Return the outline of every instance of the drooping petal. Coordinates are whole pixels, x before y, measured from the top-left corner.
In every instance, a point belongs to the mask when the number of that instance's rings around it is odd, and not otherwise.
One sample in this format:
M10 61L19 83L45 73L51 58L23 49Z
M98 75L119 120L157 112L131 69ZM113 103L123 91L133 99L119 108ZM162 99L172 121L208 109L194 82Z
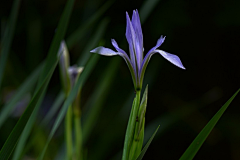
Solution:
M136 54L137 61L138 67L139 70L140 68L140 66L142 62L143 58L143 36L141 26L141 24L138 12L137 10L135 11L134 9L132 17L132 25L134 30L136 34L135 46Z
M108 48L106 48L101 46L99 47L98 47L90 51L90 52L95 53L97 53L101 55L110 56L118 55L118 52L116 52Z
M137 64L136 60L135 49L135 41L136 37L135 32L134 30L128 14L126 11L126 18L127 22L126 31L126 38L128 42L129 46L130 56L130 58L133 64L134 68L136 68L136 64Z
M179 57L173 54L171 54L161 50L154 50L159 53L166 59L173 64L180 68L185 69L185 68L182 63Z
M145 70L150 59L152 55L152 54L156 53L155 51L159 46L160 48L160 45L164 42L165 38L166 37L161 36L158 40L156 46L155 46L151 49L150 49L144 58L141 65L138 76L138 80L141 86L143 78L145 71Z
M154 50L153 51L148 53L145 57L141 65L139 77L138 78L140 85L142 84L144 74L147 66L150 59L153 54L158 53L160 54L166 59L173 64L180 68L185 69L185 68L182 63L179 57L173 54L171 54L161 50L156 50L158 49Z

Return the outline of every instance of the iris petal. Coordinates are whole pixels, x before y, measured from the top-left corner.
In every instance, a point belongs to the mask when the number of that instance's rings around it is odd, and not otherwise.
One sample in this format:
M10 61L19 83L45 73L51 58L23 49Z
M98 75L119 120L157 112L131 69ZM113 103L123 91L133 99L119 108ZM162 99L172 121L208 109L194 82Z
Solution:
M146 55L144 59L147 57L149 56L147 55L151 53L159 47L160 47L163 42L164 42L165 38L166 37L161 36L158 40L156 46L155 46L151 49L149 51Z
M116 52L108 48L106 48L101 46L99 47L98 47L90 51L90 52L95 53L97 53L101 55L107 56L111 56L118 55L118 52Z
M139 70L140 68L140 66L142 62L143 58L143 36L141 26L141 24L138 12L137 10L135 11L134 9L132 17L132 25L136 34L135 46L136 54L137 61L138 67Z
M160 54L166 59L173 64L180 68L185 69L185 68L182 63L179 57L173 54L171 54L161 50L155 50L156 52Z
M114 39L111 39L112 44L117 51L127 55L125 51L120 48L117 43Z
M130 57L131 60L133 64L134 68L136 68L136 63L135 48L135 43L136 37L135 32L133 28L132 24L129 17L128 13L126 12L127 25L126 28L126 37L129 45Z

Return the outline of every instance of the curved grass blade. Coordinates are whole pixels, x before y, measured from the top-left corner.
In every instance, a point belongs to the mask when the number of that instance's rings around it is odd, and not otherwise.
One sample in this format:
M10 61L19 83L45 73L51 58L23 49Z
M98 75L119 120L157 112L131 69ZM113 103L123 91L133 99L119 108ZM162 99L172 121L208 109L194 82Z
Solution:
M145 23L145 21L150 14L151 12L154 8L155 6L156 8L157 4L160 0L146 0L144 4L142 6L140 10L140 16L142 24L144 21Z
M89 99L85 107L86 108L90 107L90 110L84 115L83 132L83 144L86 143L87 140L92 130L96 124L99 117L100 116L99 113L101 110L104 103L107 98L108 92L110 88L110 86L113 81L114 77L116 74L116 70L118 67L120 63L120 59L118 57L117 59L113 59L109 65L108 65L107 69L103 74L97 86L99 86L97 88ZM97 102L97 103L94 102L98 101Z
M9 102L5 105L3 107L0 113L0 129L4 123L14 108L14 107L19 100L28 92L30 92L34 85L36 83L43 65L40 65L25 81L18 89L15 94Z
M12 160L18 160L22 158L20 158L23 148L24 150L25 142L26 142L28 137L30 133L30 131L31 131L35 121L38 114L39 109L41 105L41 103L46 91L46 89L44 89L36 104L34 109L30 116L28 121L27 121L26 125L23 130L17 145L15 150L14 153Z
M56 34L55 34L48 53L44 68L43 67L42 73L39 78L37 90L36 94L40 94L37 98L35 103L30 107L29 112L25 111L28 114L23 114L22 116L25 121L21 122L21 120L17 125L22 126L21 130L20 131L16 130L11 131L15 133L12 134L18 134L17 139L11 138L10 137L10 141L16 141L14 145L11 147L14 147L18 139L24 128L24 135L22 135L19 141L14 157L15 159L19 159L19 157L25 145L26 140L29 135L37 115L38 110L41 104L43 98L45 94L47 87L52 75L52 73L56 67L56 66L58 62L58 57L57 55L60 44L65 35L68 24L72 10L74 2L74 0L69 0L66 5L64 9L63 13L59 22L58 25ZM47 80L45 79L49 79L44 86L44 88L41 84ZM40 93L38 93L41 88L43 88L43 91L42 89Z
M109 20L105 18L105 19L102 20L100 24L95 33L89 42L92 42L88 44L84 49L82 53L80 58L79 58L77 62L79 66L84 66L87 62L88 61L90 56L92 55L88 53L90 52L89 51L96 46L97 42L98 44L100 40L103 35L103 33L105 33L106 28L109 22Z
M21 0L14 0L14 1L10 15L9 21L9 25L8 25L6 30L5 31L4 36L2 42L3 42L0 55L0 88L1 86L1 85L5 68L5 67L7 60L9 52L13 37L15 29L15 27L17 19L18 12Z
M218 121L221 117L232 101L238 93L240 90L240 89L220 108L220 109L213 117L203 129L194 140L181 157L180 160L189 160L193 159L196 154L208 136Z
M85 82L87 78L91 72L95 65L99 57L99 55L93 54L90 59L88 63L86 65L77 82L71 91L69 95L63 105L57 117L49 135L45 146L39 158L39 160L41 160L43 159L49 143L50 143L51 140L56 131L63 119L66 114L68 107L73 101L77 94L79 89Z
M78 60L78 65L81 66L85 66L91 55L90 53L89 55L89 50L90 50L96 46L96 45L100 40L100 39L105 31L107 25L109 21L108 20L104 20L100 23L99 27L93 37L92 39L91 37L90 43L85 48L81 55L82 55ZM43 121L44 124L47 124L56 112L60 106L60 102L61 104L64 100L64 98L65 98L63 93L62 93L57 96L56 100L50 110L47 114Z
M56 99L50 109L47 113L42 122L43 125L47 125L49 122L53 117L60 107L63 102L65 98L65 94L61 91L58 95Z
M142 160L142 159L148 148L156 134L160 126L161 125L159 125L151 137L148 141L147 143L141 152L138 158L136 159L138 160Z
M32 113L32 112L39 101L40 98L45 91L53 73L58 62L58 60L50 70L43 82L37 90L36 93L32 99L30 103L21 117L18 121L14 128L10 134L8 138L4 144L0 152L0 160L7 160L10 156L21 134Z
M43 71L40 77L39 81L41 84L41 82L47 74L55 61L56 61L58 56L57 56L59 48L61 42L64 38L67 28L71 13L72 13L73 3L74 5L74 0L68 0L63 12L60 20L57 27L57 31L53 39L49 50L48 53L46 60L45 67L44 65Z
M109 0L92 16L81 26L70 35L66 40L66 41L68 48L70 48L75 44L76 44L77 41L83 37L86 32L87 29L100 18L107 9L112 5L113 1L111 0Z

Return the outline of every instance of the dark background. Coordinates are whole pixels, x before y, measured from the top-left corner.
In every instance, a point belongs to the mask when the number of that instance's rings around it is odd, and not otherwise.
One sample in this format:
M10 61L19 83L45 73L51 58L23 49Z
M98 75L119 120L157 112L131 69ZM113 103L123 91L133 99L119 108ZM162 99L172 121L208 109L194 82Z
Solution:
M239 89L240 76L239 72L240 18L240 0L222 1L158 0L142 26L145 53L154 46L161 35L167 36L160 49L179 56L187 70L179 69L165 60L157 54L152 57L145 74L144 86L149 85L148 107L146 114L146 137L153 133L157 125L161 125L156 136L143 159L179 159L186 149L201 130L226 101ZM17 88L23 81L44 59L50 46L56 27L66 2L62 0L56 1L48 1L44 0L38 1L23 0L20 7L17 24L4 78L1 99L5 99L8 94ZM87 101L110 62L114 59L120 59L120 64L108 91L108 95L99 114L98 120L85 145L89 159L120 159L128 117L134 94L134 90L129 70L121 57L102 57L83 88L82 96L83 112L88 109L83 107ZM195 159L240 159L240 131L239 126L240 120L239 97L238 95L226 111L197 154ZM110 41L113 37L128 54L128 48L125 36L126 21L125 14L126 10L131 16L134 9L138 9L140 13L145 1L115 1L99 20L87 30L84 38L70 49L71 64L74 64L102 19L106 17L110 20L102 40L105 47L112 48ZM84 23L93 13L107 1L101 0L76 1L67 32L66 38L80 25ZM43 105L39 120L44 117L45 110L50 107L61 87L57 69L49 86L48 93ZM2 34L12 6L12 1L1 1L0 8ZM3 143L16 121L16 118L12 118L8 122L5 132L1 139ZM35 156L32 150L28 150L27 154ZM123 110L125 104L127 109ZM3 135L3 129L0 134Z

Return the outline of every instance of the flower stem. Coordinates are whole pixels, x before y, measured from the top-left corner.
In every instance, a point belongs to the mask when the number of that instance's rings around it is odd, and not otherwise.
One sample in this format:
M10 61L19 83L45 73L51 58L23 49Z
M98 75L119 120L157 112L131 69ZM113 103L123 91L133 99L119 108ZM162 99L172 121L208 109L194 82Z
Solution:
M72 106L70 105L67 112L65 119L65 133L66 139L67 155L67 160L72 160L72 153L73 155L72 148Z
M75 116L74 118L75 130L76 142L76 146L75 155L77 160L82 160L82 131L81 124L81 120L80 116Z
M75 159L78 160L82 160L82 152L83 154L82 149L82 136L81 119L81 115L80 102L80 98L81 88L80 88L78 93L73 103L73 113L74 117L75 133L75 142L76 140L75 147Z
M139 91L136 91L136 96L135 96L131 111L131 113L129 119L125 136L124 146L122 160L130 160L129 157L130 152L134 136L135 130L135 125L137 120L138 122L138 118L137 117L140 104L140 96L141 90L137 90Z

